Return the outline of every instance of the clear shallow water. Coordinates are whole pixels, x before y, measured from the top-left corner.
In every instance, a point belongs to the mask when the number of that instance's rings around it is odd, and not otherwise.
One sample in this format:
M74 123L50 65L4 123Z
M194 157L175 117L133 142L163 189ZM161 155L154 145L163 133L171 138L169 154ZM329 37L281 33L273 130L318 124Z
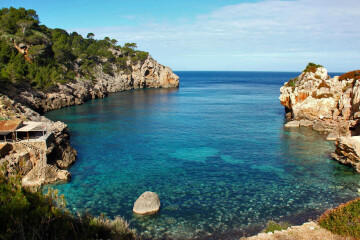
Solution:
M334 150L333 143L324 140L323 135L305 128L290 130L284 129L284 110L278 101L279 89L285 81L298 75L297 73L250 72L177 72L181 80L181 87L177 89L151 89L116 93L105 99L91 101L83 105L70 107L50 112L45 115L51 119L67 122L71 132L71 142L78 152L78 160L71 169L72 179L70 183L53 186L66 195L70 210L87 211L95 215L103 213L110 217L121 215L146 238L171 239L234 239L261 230L268 220L285 220L295 224L317 217L321 211L358 196L357 190L360 186L360 174L331 160L328 154ZM162 205L160 213L154 216L139 217L132 214L133 203L141 193L148 190L158 192Z

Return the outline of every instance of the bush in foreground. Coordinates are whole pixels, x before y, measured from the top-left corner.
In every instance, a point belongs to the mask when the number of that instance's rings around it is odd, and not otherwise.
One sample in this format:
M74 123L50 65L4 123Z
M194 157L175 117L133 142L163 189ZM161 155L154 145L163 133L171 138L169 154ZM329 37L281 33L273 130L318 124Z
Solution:
M7 179L0 174L0 239L119 239L130 240L136 238L135 230L129 229L128 224L118 216L114 220L110 220L102 216L98 217L93 217L87 214L81 216L75 217L66 210L64 196L59 196L57 192L50 190L48 194L44 195L38 192L36 193L29 192L21 188L20 181L12 179Z
M360 198L355 199L355 200L342 204L338 207L334 209L328 211L323 214L318 220L319 225L324 228L325 228L334 233L343 236L353 237L356 239L360 239Z

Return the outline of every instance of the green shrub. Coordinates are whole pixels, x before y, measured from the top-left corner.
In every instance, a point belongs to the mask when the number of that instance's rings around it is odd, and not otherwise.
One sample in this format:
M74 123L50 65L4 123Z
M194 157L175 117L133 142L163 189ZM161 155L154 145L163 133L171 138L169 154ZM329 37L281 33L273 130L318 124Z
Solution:
M315 73L317 68L322 67L324 66L313 63L309 63L305 69L304 68L303 72L310 72Z
M138 63L139 61L142 62L146 60L146 59L149 55L149 53L147 52L142 51L138 51L137 53L136 51L135 57L134 55L131 59L133 63Z
M287 82L287 86L289 86L294 87L298 81L299 80L297 76L296 78L292 79L291 79Z
M355 200L342 204L338 207L334 209L328 211L323 214L318 220L319 225L324 228L336 234L344 236L348 236L356 239L360 239L360 198L355 199Z
M16 179L7 179L2 175L0 175L0 239L121 239L128 240L137 238L134 230L129 229L129 225L125 221L118 217L113 220L109 220L103 216L97 217L93 217L87 214L82 216L74 217L66 208L66 203L62 194L60 197L57 191L49 190L48 194L43 195L39 192L34 193L26 191L21 187L20 178Z
M112 67L110 63L108 62L107 62L103 64L102 72L103 70L103 72L112 76L114 75Z
M291 226L291 224L287 222L281 222L277 223L274 221L270 221L267 223L267 227L263 230L265 231L262 231L266 233L271 232L285 230Z

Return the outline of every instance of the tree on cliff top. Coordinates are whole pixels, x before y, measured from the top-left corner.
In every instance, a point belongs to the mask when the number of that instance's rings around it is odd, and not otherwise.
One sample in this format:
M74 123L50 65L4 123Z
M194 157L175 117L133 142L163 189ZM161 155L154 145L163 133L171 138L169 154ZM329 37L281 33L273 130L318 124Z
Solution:
M95 36L95 34L91 32L87 34L87 38L89 39L93 39Z

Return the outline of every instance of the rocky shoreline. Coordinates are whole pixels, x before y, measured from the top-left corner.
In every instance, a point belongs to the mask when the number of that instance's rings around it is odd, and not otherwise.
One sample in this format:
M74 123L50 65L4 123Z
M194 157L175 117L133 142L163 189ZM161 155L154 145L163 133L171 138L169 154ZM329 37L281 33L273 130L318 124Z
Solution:
M22 141L11 143L11 149L7 155L0 159L0 165L7 166L3 172L5 176L13 176L20 172L23 179L23 186L36 190L44 184L70 180L71 175L66 169L75 162L77 153L75 149L70 145L70 136L68 128L66 124L62 122L53 122L39 114L52 110L74 105L82 104L92 99L106 97L111 93L135 89L148 88L167 88L179 86L179 78L170 68L160 64L149 56L144 61L140 61L136 64L127 63L131 66L131 72L116 72L114 67L114 74L108 74L104 73L100 65L97 66L96 76L95 80L77 79L76 81L64 84L58 84L45 92L45 91L36 90L23 84L20 86L8 86L0 90L0 116L2 120L11 119L20 119L26 121L37 121L46 123L48 135L46 140L38 141L39 143Z
M341 163L351 166L360 172L360 151L357 150L360 148L360 141L358 141L360 130L360 82L356 81L360 78L360 71L354 71L338 76L332 78L327 74L327 70L322 66L313 64L309 64L305 70L297 77L285 83L280 90L281 94L279 98L281 103L285 107L286 117L290 120L284 127L310 127L316 131L324 132L327 140L335 141L336 149L334 153L332 153L332 157Z
M113 70L111 74L104 73L102 69L104 67L99 63L95 68L95 79L81 79L77 78L75 81L64 84L57 83L57 84L44 91L34 89L24 84L9 87L0 90L0 92L6 95L13 100L26 106L39 113L43 113L52 110L74 105L82 104L92 99L103 98L112 93L129 90L147 88L170 88L179 86L179 77L168 67L162 65L149 56L144 61L140 61L133 65L130 60L126 64L131 67L131 71L117 71L115 64L109 65Z

